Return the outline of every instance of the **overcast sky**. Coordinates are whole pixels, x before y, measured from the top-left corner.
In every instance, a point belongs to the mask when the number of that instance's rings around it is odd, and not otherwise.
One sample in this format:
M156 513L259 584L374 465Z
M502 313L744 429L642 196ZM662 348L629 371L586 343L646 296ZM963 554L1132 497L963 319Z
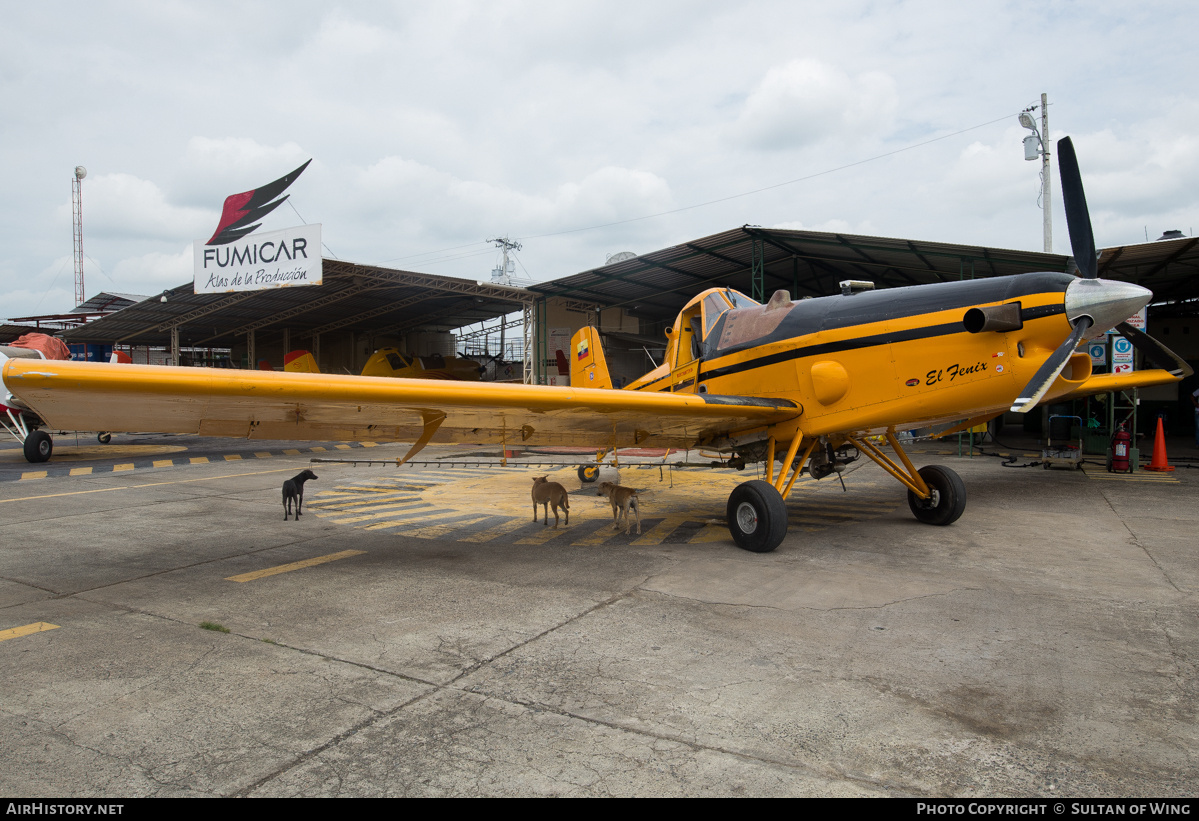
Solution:
M648 252L745 223L1042 250L1038 163L1024 161L1017 112L1049 93L1051 138L1074 137L1099 246L1154 240L1166 230L1199 228L1199 103L1194 92L1199 5L1191 3L1067 2L623 2L181 3L6 3L0 29L0 162L4 183L0 245L0 317L66 312L74 306L70 184L76 164L89 170L83 185L86 290L150 294L191 280L191 241L212 236L225 196L264 185L312 158L312 163L260 231L320 222L329 252L342 259L486 280L498 256L486 239L506 235L523 242L516 274L539 282L595 267L616 251ZM1054 251L1069 253L1056 164L1053 171Z

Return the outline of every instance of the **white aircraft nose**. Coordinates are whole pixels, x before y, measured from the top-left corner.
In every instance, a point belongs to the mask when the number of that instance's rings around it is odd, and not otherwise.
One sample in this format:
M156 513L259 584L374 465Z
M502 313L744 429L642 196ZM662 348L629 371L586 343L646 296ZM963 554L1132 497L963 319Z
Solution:
M1149 303L1153 293L1145 288L1134 284L1095 278L1097 279L1077 279L1068 286L1065 294L1064 305L1067 318L1073 323L1079 316L1089 316L1093 321L1093 332L1105 331L1124 321L1139 311Z

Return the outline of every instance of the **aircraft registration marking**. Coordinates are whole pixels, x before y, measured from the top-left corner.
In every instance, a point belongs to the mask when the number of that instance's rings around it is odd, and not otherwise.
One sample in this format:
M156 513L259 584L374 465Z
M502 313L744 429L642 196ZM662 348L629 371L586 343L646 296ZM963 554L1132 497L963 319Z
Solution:
M43 622L37 622L30 624L18 627L0 630L0 642L33 634L61 628L59 625Z
M366 551L356 550L346 550L335 553L250 572L229 577L226 580L242 583L318 565L362 554Z

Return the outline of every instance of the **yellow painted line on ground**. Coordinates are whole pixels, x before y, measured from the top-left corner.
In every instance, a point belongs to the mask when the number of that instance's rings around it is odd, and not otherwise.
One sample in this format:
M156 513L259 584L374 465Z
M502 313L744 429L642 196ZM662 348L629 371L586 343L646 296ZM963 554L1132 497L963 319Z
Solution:
M206 457L190 457L189 460L190 464L208 464L210 460Z
M0 630L0 642L15 638L55 629L59 629L59 625L43 622L38 622L18 627L4 630Z
M154 467L164 467L173 466L174 463L173 460L168 459L166 460L154 460L152 464Z
M276 469L218 476L144 483L127 486L118 486L107 488L101 488L25 497L19 497L11 499L0 499L0 504L14 502L71 496L143 488L156 486L208 481L274 473L287 472L295 468L282 468Z
M82 467L80 468L72 468L69 472L69 476L77 476L90 475L94 469L91 467Z
M362 554L366 551L354 550L347 550L336 553L273 567L229 577L226 580L242 583L258 579L305 568Z
M454 535L460 528L469 526L487 520L490 516L484 516L471 519L457 521L443 525L437 525L406 531L403 535L407 537L423 538L427 539L434 538L443 538Z
M385 507L422 501L420 494L410 493L403 494L391 494L376 497L367 501L362 500L361 497L353 499L331 500L325 499L313 500L312 504L321 506L329 510L333 510L343 513L366 512L381 509Z
M695 521L694 517L686 514L675 514L667 516L648 530L643 529L642 535L630 543L634 545L654 545L661 544L666 537L686 521ZM634 533L637 526L634 525Z
M536 524L541 530L515 542L516 544L541 545L559 536L576 532L579 527L590 522L594 523L596 517L585 517L577 513L572 519L572 523L568 526L564 522L560 522L559 526L556 530L553 526L544 525L541 518L535 523L530 520L525 521L529 524ZM572 540L571 543L577 543Z
M372 442L361 442L360 445L365 448L376 447L378 443Z
M351 524L360 522L376 520L385 517L401 515L408 510L417 511L434 507L424 502L409 503L387 506L380 511L368 514L344 517L342 511L332 511L312 509L324 518L330 518L341 524ZM419 520L406 518L401 521L409 522Z
M123 463L114 465L112 469L113 473L134 470L136 466L132 463Z
M365 529L382 529L410 525L436 519L441 519L460 514L458 510L444 509L432 509L430 513L381 522L365 526ZM356 519L350 519L338 520L342 523L379 518L386 515L395 515L395 513L372 516L360 517ZM426 504L422 506L431 509L431 505Z
M29 471L21 473L21 480L36 479L46 478L48 471Z
M722 524L715 525L711 524L707 524L694 536L688 540L688 544L695 544L731 541L732 537L726 525Z
M317 446L309 449L310 452L326 452L327 450L325 447Z
M398 512L404 509L432 507L431 503L426 502L418 498L410 498L394 500L384 500L378 504L368 506L358 505L351 507L320 505L313 503L313 510L323 511L329 515L339 517L362 517L341 519L346 522L366 520L377 517L380 512L385 511Z
M237 461L242 459L242 456L238 454L228 454L223 457L227 461Z
M269 452L255 452L253 455L258 458L269 458L273 455Z
M501 536L509 534L524 527L531 523L526 519L514 519L509 521L467 536L461 539L462 541L476 543L486 542Z
M282 451L285 455L300 455L302 450L297 449L286 449Z
M342 444L340 444L335 446L336 449L343 450L351 449L351 445Z

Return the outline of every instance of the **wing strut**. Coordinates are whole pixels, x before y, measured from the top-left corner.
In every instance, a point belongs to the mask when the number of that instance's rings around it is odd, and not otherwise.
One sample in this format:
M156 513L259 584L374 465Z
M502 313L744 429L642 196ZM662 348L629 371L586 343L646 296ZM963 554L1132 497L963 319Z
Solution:
M903 462L903 468L898 465L865 437L846 435L846 439L865 454L922 500L930 498L931 493L927 484L898 443L892 430L887 430L886 437L890 445Z

